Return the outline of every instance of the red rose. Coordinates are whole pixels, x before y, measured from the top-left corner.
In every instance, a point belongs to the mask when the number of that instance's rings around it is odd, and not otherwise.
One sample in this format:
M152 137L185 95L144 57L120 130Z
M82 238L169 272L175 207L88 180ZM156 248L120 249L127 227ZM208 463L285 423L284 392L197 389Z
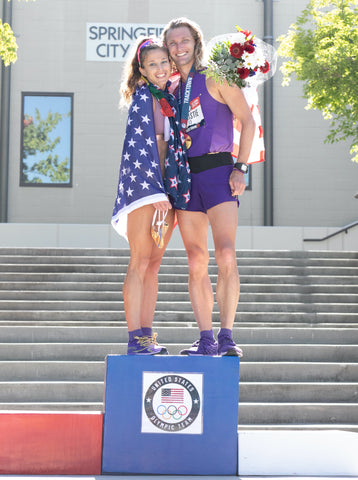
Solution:
M255 49L254 45L250 44L252 43L246 42L244 45L244 49L247 53L251 54L254 53Z
M269 71L270 67L270 65L268 61L265 61L265 62L264 66L260 67L260 71L265 74L266 73Z
M238 59L241 58L242 54L244 53L244 49L242 45L238 43L233 43L230 47L230 53L233 57Z
M246 68L242 67L241 67L237 69L237 74L239 74L240 79L245 79L249 76L250 70Z

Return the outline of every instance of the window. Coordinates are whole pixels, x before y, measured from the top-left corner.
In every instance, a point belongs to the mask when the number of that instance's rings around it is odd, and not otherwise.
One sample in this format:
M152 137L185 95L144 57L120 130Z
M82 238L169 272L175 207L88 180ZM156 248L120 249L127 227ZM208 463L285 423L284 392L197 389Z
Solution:
M72 187L72 141L73 119L73 93L44 93L22 92L21 155L20 186L59 186Z

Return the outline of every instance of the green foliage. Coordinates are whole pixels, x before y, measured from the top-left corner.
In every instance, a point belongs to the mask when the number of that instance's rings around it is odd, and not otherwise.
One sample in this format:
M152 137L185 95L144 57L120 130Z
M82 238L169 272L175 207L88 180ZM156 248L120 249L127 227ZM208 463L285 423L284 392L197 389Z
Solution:
M3 24L0 18L0 57L4 62L5 67L11 64L9 63L14 63L17 59L17 49L18 47L12 30L8 23Z
M0 59L4 60L4 65L9 67L10 63L15 63L17 59L17 50L18 48L15 37L11 28L9 24L5 23L3 24L0 18ZM27 2L30 0L24 0Z
M290 26L288 33L279 37L278 55L290 59L283 63L280 69L283 75L282 85L289 85L293 73L297 79L304 82L303 87L304 97L308 100L306 108L320 110L324 118L330 120L330 130L325 142L331 143L352 138L351 151L353 161L358 162L358 0L311 0L296 22Z
M59 122L62 121L62 114L49 112L45 120L41 119L40 112L36 108L35 120L27 115L25 115L23 133L22 173L22 179L23 183L43 183L43 181L38 175L44 175L49 179L49 183L68 183L70 176L69 160L67 157L60 163L57 155L52 153L61 140L59 136L52 140L49 135L56 127ZM44 158L29 167L25 160L30 157L39 153L44 154ZM32 174L30 180L29 177L30 172Z
M236 64L237 60L230 55L230 41L223 41L218 43L212 48L209 61L205 73L208 77L212 77L217 82L221 83L225 80L231 85L237 84L241 88L245 86L245 81L239 78L236 72L237 68Z

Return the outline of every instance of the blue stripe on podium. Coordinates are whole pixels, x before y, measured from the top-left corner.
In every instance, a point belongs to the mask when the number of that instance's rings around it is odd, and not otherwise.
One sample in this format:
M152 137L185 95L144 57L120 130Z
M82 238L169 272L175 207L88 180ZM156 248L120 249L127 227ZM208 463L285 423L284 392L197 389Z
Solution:
M106 375L102 473L118 473L217 475L237 475L237 448L238 400L240 360L236 357L137 356L109 355L106 360Z

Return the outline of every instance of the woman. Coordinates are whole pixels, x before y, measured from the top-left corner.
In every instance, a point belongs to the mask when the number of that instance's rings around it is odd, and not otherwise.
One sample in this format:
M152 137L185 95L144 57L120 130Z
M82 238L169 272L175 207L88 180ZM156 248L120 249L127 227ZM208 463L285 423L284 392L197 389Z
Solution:
M158 273L163 255L172 233L174 224L175 209L185 209L190 197L190 179L183 134L178 130L179 120L174 96L168 93L167 86L171 71L171 66L167 49L160 42L150 38L143 38L139 41L134 56L127 65L121 87L122 103L130 104L120 170L117 196L112 218L112 224L117 231L128 239L130 250L130 260L123 288L124 306L129 335L127 355L140 355L168 354L166 348L157 344L152 331L152 326L158 290Z

